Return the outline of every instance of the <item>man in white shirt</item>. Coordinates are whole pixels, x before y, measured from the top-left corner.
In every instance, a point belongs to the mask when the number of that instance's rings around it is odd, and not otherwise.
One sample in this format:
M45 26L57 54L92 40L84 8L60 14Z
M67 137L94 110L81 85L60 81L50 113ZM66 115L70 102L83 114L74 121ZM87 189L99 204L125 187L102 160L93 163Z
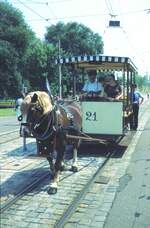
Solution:
M20 96L20 98L19 96L16 100L15 108L18 121L20 119L18 119L21 115L21 106L25 96L22 92Z
M97 81L97 74L96 70L89 70L88 73L89 79L85 84L82 90L82 93L85 95L91 94L95 94L99 95L100 94L102 95L104 90L102 85L101 83Z

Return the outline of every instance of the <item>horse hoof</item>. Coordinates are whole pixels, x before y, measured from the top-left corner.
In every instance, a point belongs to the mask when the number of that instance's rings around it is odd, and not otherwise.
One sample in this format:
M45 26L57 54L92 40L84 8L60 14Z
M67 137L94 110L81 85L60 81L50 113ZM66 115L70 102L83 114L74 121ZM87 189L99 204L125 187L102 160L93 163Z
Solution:
M78 167L74 166L72 166L71 170L74 172L78 172Z
M57 188L53 187L50 187L47 192L49 193L47 194L56 194L57 192Z

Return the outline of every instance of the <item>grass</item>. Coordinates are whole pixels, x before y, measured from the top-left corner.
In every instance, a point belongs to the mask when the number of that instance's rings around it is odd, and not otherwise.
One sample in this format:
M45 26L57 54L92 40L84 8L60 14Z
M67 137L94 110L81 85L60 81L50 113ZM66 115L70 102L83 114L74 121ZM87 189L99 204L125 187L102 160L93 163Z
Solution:
M15 109L11 108L6 108L4 109L0 109L0 117L14 116L16 115L16 113Z
M3 107L10 106L15 106L15 101L13 100L5 100L7 101L3 100L0 100L0 106L5 106Z

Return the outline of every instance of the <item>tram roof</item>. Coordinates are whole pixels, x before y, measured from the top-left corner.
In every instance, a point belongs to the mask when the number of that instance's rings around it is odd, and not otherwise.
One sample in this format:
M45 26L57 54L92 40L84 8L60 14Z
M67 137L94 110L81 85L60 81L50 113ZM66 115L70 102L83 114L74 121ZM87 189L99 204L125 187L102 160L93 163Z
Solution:
M55 63L57 64L74 65L78 68L84 68L88 70L89 69L95 69L101 71L117 71L128 70L137 71L137 67L135 65L129 57L114 56L102 55L86 55L84 56L77 56L61 58L56 60Z

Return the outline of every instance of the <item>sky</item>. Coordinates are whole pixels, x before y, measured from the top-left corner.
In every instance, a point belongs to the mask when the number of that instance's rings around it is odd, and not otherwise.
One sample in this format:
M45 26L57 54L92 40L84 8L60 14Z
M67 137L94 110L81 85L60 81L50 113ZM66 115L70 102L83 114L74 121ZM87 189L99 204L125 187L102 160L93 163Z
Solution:
M59 21L63 21L64 23L77 21L75 22L81 23L90 28L94 33L98 33L103 38L104 44L104 54L109 55L125 56L130 57L139 69L139 74L143 75L150 74L150 0L4 0L10 3L21 11L23 14L26 22L36 34L40 39L44 39L44 35L48 26L55 24ZM120 21L120 27L109 27L109 20L116 20Z

